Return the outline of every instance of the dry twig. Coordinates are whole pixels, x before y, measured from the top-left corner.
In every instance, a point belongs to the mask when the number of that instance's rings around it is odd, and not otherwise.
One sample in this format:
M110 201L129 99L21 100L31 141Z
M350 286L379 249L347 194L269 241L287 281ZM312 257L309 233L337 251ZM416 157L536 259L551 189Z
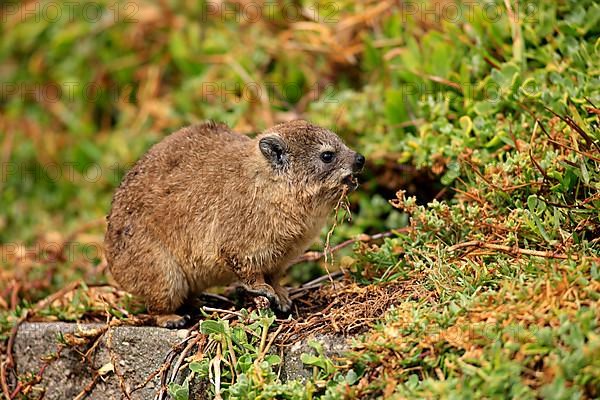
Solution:
M201 309L207 312L211 312L222 313L231 315L243 318L243 316L241 313L234 311L224 309L216 308L205 306L204 305Z
M74 399L75 400L82 400L90 394L97 383L101 376L100 373L96 372L93 378L81 391Z
M13 351L14 342L19 328L22 323L27 319L28 313L26 310L25 313L17 322L13 327L8 341L6 352L6 359L0 367L0 386L2 387L2 391L4 395L8 400L14 398L11 393L8 384L8 370L14 368L15 366Z
M338 223L338 219L340 208L343 207L345 212L344 219L347 215L349 220L351 220L351 213L349 207L349 202L347 196L349 190L349 186L345 185L338 201L334 209L334 222L330 230L328 231L326 239L325 247L323 252L325 260L325 268L327 273L330 277L330 272L327 265L328 259L328 254L331 258L331 264L333 264L333 254L331 248L330 240L332 235L336 228ZM330 280L332 284L334 284L333 280Z
M542 251L526 249L521 248L482 242L480 241L475 240L461 243L452 246L448 248L448 251L453 252L461 248L472 247L480 247L489 249L502 251L512 255L517 254L534 256L546 258L565 259L571 259L576 261L580 258L576 255L569 255L546 251Z
M408 232L413 228L407 227L404 228L396 229L372 235L362 234L355 238L347 240L329 249L329 253L334 253L344 248L357 242L368 242L378 240L383 238L390 237L395 234ZM326 251L322 252L308 252L296 259L292 264L293 265L303 262L314 262L326 257Z

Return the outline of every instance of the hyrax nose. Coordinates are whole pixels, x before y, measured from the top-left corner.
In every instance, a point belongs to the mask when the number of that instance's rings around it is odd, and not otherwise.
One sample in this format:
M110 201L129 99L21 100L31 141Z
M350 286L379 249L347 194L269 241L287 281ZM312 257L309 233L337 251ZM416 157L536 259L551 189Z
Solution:
M362 154L358 153L356 153L355 159L353 165L354 172L355 171L361 171L365 163L365 158Z

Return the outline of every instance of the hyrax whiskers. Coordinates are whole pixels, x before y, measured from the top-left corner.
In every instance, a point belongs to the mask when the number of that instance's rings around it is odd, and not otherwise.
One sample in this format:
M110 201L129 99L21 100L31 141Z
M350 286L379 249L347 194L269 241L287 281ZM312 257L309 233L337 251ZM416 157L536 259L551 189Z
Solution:
M294 121L274 126L253 139L234 132L223 124L209 123L184 128L172 134L151 148L126 175L114 196L105 239L107 259L111 273L122 288L144 299L149 312L158 315L157 324L169 327L181 327L187 320L173 313L185 302L209 287L239 281L249 292L266 296L280 311L290 311L291 300L279 281L289 264L306 250L319 234L345 187L356 189L355 176L363 167L366 158L347 147L337 135L328 130L303 121Z

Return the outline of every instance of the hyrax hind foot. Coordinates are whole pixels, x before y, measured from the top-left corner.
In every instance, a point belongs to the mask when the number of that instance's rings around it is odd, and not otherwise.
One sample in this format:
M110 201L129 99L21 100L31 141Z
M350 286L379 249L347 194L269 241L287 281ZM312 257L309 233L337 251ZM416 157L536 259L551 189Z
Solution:
M160 327L171 329L181 329L186 327L191 319L190 315L186 314L182 315L174 314L162 314L155 316L155 324Z

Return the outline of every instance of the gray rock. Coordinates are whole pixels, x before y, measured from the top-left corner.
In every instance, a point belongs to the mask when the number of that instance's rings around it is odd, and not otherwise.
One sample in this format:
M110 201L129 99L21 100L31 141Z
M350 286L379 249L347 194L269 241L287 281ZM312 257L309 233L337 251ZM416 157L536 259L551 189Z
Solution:
M125 388L129 391L137 385L143 382L162 365L165 356L173 346L181 341L176 331L152 327L123 327L112 328L111 348L112 360L106 345L107 335L102 337L96 351L91 352L89 362L84 359L86 348L76 349L67 347L62 350L59 358L48 365L43 374L42 381L36 387L39 394L45 390L44 399L73 399L92 381L96 370L114 361L117 370L122 377ZM76 324L62 323L25 323L19 329L13 350L19 376L28 373L37 374L43 364L42 358L55 354L59 348L59 334L73 333L77 328ZM86 399L122 399L119 379L112 373L108 373L98 381ZM144 388L132 394L131 399L151 399L160 385L158 375ZM101 325L80 325L84 330L97 328Z
M128 392L146 381L150 375L159 369L172 348L183 341L188 331L166 329L154 327L134 327L122 326L111 329L110 353L107 344L108 334L103 335L94 350L90 352L87 361L84 356L91 344L75 347L63 347L59 358L49 363L44 372L41 382L35 386L37 396L43 395L43 399L73 399L89 385L99 369L113 363L122 379L118 378L114 372L109 372L97 381L86 398L108 400L124 398L121 386ZM29 373L35 375L43 364L43 359L56 353L60 347L59 336L75 332L78 325L67 323L25 323L19 329L13 350L19 376ZM305 367L300 358L302 353L316 353L307 343L311 340L316 340L322 344L326 354L334 358L341 355L348 347L346 339L340 336L330 335L318 335L283 348L283 354L281 376L283 380L300 378L305 379L311 376L313 370ZM131 399L154 399L160 386L158 374L143 388L131 394ZM197 383L191 388L192 398L203 398L206 391L206 383ZM94 329L103 325L79 325L84 330ZM279 353L279 349L272 348L272 353Z
M293 344L285 348L282 363L281 377L283 381L300 378L303 382L308 378L312 377L312 368L307 368L301 360L301 355L304 353L317 355L315 350L309 346L311 340L319 342L323 347L324 354L333 360L337 357L341 357L345 351L349 350L349 345L347 339L342 336L330 334L317 334Z

